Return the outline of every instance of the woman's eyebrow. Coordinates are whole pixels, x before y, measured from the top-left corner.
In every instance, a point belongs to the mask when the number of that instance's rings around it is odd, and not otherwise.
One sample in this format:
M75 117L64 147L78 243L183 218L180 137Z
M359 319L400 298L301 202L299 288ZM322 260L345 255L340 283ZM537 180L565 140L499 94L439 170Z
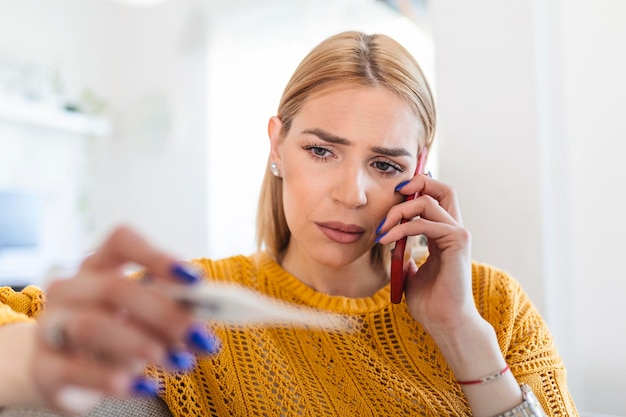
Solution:
M374 146L370 149L374 152L390 157L395 157L404 156L413 157L413 155L409 151L404 148L390 148Z
M318 128L309 128L302 131L303 134L311 134L326 142L342 145L350 145L351 143L348 139L338 136ZM390 157L406 156L413 157L413 154L404 148L390 148L378 146L375 146L370 149L375 153L381 154Z
M352 143L348 139L335 135L331 133L318 128L310 128L302 131L303 134L311 134L316 136L321 140L335 144L345 145L349 145Z

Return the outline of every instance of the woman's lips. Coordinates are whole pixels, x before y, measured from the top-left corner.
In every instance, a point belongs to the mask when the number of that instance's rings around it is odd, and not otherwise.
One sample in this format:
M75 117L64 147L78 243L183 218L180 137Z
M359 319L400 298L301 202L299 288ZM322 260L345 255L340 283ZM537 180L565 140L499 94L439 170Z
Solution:
M316 223L324 235L331 240L339 243L346 244L354 243L359 240L366 230L356 225L348 225L338 222L327 222L325 223Z

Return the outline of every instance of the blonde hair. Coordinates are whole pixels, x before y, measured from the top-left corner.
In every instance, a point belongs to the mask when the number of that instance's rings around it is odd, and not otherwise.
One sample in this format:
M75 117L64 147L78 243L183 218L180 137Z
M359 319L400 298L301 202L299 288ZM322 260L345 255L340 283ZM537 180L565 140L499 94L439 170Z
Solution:
M433 97L429 86L417 62L407 50L389 36L378 34L369 35L359 32L351 31L335 35L325 40L312 50L299 65L286 86L279 104L277 117L282 121L281 139L288 134L293 119L303 105L311 96L334 86L383 86L393 92L410 105L420 122L419 143L419 151L425 147L429 148L434 138L436 114ZM282 180L271 174L268 161L259 200L257 219L257 243L259 250L264 247L278 260L287 247L290 235L283 208ZM372 248L371 259L373 263L384 262L388 257L389 249L377 244Z

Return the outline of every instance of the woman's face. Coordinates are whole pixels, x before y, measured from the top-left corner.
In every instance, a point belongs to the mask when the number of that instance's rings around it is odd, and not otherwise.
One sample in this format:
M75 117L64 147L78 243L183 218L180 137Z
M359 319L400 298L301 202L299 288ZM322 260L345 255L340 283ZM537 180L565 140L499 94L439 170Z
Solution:
M309 99L293 119L291 129L283 141L280 137L281 121L275 117L270 120L271 160L279 165L283 181L284 209L291 236L287 251L292 258L338 268L348 265L368 254L374 243L378 226L392 206L403 199L394 189L400 183L411 178L416 167L419 131L418 119L410 107L392 92L382 87L349 87L341 89L333 89Z

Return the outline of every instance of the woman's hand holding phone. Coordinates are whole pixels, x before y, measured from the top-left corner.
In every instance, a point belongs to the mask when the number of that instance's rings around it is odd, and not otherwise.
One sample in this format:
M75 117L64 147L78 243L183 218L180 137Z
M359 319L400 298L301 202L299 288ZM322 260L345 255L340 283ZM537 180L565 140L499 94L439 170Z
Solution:
M391 208L381 232L388 232L378 241L384 245L408 236L425 235L428 239L428 257L420 266L410 257L404 267L406 303L412 316L432 338L439 348L456 379L460 381L470 381L506 366L494 328L477 311L472 290L471 235L463 226L456 193L450 186L424 175L417 175L398 191L405 195L419 194L415 199L401 203ZM486 388L481 385L461 385L468 401L478 410L490 401L494 396L501 398L506 395L512 405L519 399L517 383L512 373L506 373L499 384L493 384ZM413 219L402 224L401 219ZM493 414L490 408L488 414Z
M447 327L456 327L468 319L476 319L477 311L474 305L471 284L471 238L469 233L463 226L460 210L455 192L450 186L424 175L417 175L398 191L406 196L417 195L417 197L392 207L388 213L386 222L381 229L381 233L387 233L378 241L384 245L410 236L425 235L428 239L429 255L425 262L418 267L412 257L404 264L403 273L406 301L413 317L422 324L429 333L445 332ZM411 221L402 222L404 218Z

